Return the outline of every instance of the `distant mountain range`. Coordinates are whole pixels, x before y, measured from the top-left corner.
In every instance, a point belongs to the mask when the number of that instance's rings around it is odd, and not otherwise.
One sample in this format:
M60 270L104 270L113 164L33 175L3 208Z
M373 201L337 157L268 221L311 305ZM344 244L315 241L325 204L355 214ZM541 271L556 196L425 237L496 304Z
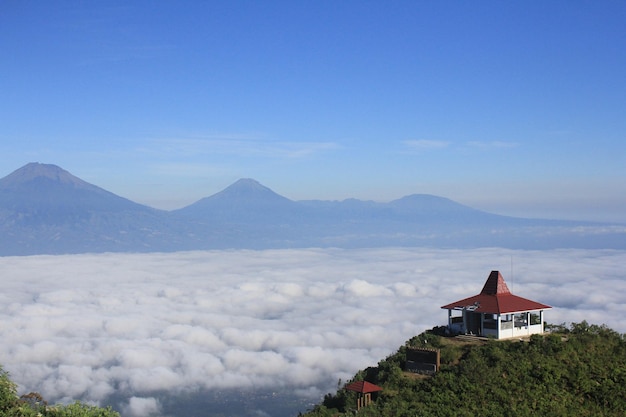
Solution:
M56 165L30 163L0 180L0 256L100 252L142 252L242 248L343 247L417 246L460 248L490 246L538 249L563 247L576 248L626 248L626 226L600 223L516 218L493 214L468 207L445 198L430 195L414 194L386 203L349 199L342 201L294 201L279 195L252 179L241 179L225 189L179 210L167 211L159 210L136 203L79 179Z

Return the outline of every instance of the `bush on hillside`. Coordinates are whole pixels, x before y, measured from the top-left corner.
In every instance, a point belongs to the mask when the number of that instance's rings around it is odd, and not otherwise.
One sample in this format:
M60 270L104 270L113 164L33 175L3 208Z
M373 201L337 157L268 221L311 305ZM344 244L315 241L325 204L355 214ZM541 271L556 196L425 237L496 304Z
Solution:
M17 394L17 386L10 378L8 373L0 366L0 416L7 417L120 417L120 415L109 407L103 408L84 404L78 401L72 404L66 405L59 405L49 406L39 393L30 393L19 397Z

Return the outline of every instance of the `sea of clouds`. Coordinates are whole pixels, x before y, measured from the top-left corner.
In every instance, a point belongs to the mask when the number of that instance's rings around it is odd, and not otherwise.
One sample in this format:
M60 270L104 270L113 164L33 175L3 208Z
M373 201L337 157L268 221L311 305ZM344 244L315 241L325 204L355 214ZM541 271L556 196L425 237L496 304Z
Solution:
M439 306L479 293L491 270L500 270L513 293L554 306L545 316L550 323L587 321L608 326L622 333L626 332L626 250L566 250L532 251L497 249L453 250L402 248L377 249L321 249L204 251L143 254L95 254L56 256L0 257L1 292L0 297L0 363L23 392L38 391L51 402L66 402L77 399L103 405L115 397L124 416L167 415L160 393L185 396L190 393L274 389L316 402L325 394L335 390L339 379L346 382L357 370L375 365L414 335L447 321L447 312Z

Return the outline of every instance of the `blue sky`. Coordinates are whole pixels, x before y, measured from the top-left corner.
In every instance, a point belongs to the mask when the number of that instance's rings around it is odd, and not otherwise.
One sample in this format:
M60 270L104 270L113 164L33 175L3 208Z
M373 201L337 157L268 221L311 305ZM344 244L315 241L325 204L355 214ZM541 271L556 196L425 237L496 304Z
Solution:
M489 211L520 216L626 221L626 4L622 1L480 2L374 1L85 2L81 1L27 2L9 0L0 3L0 94L0 177L31 161L57 164L83 179L134 201L165 209L178 208L221 190L239 178L251 177L292 200L357 198L387 201L412 193L431 193Z

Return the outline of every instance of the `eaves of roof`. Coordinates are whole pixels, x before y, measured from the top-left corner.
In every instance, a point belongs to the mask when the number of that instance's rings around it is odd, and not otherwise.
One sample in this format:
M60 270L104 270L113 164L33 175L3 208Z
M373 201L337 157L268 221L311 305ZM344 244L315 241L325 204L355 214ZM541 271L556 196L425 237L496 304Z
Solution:
M348 390L353 391L361 393L369 393L373 392L382 391L382 388L376 385L366 381L357 381L349 384L344 387Z
M441 309L465 309L480 313L497 314L508 314L520 312L532 311L550 309L551 307L547 305L508 293L509 294L502 294L490 295L480 294L470 297L442 306Z

